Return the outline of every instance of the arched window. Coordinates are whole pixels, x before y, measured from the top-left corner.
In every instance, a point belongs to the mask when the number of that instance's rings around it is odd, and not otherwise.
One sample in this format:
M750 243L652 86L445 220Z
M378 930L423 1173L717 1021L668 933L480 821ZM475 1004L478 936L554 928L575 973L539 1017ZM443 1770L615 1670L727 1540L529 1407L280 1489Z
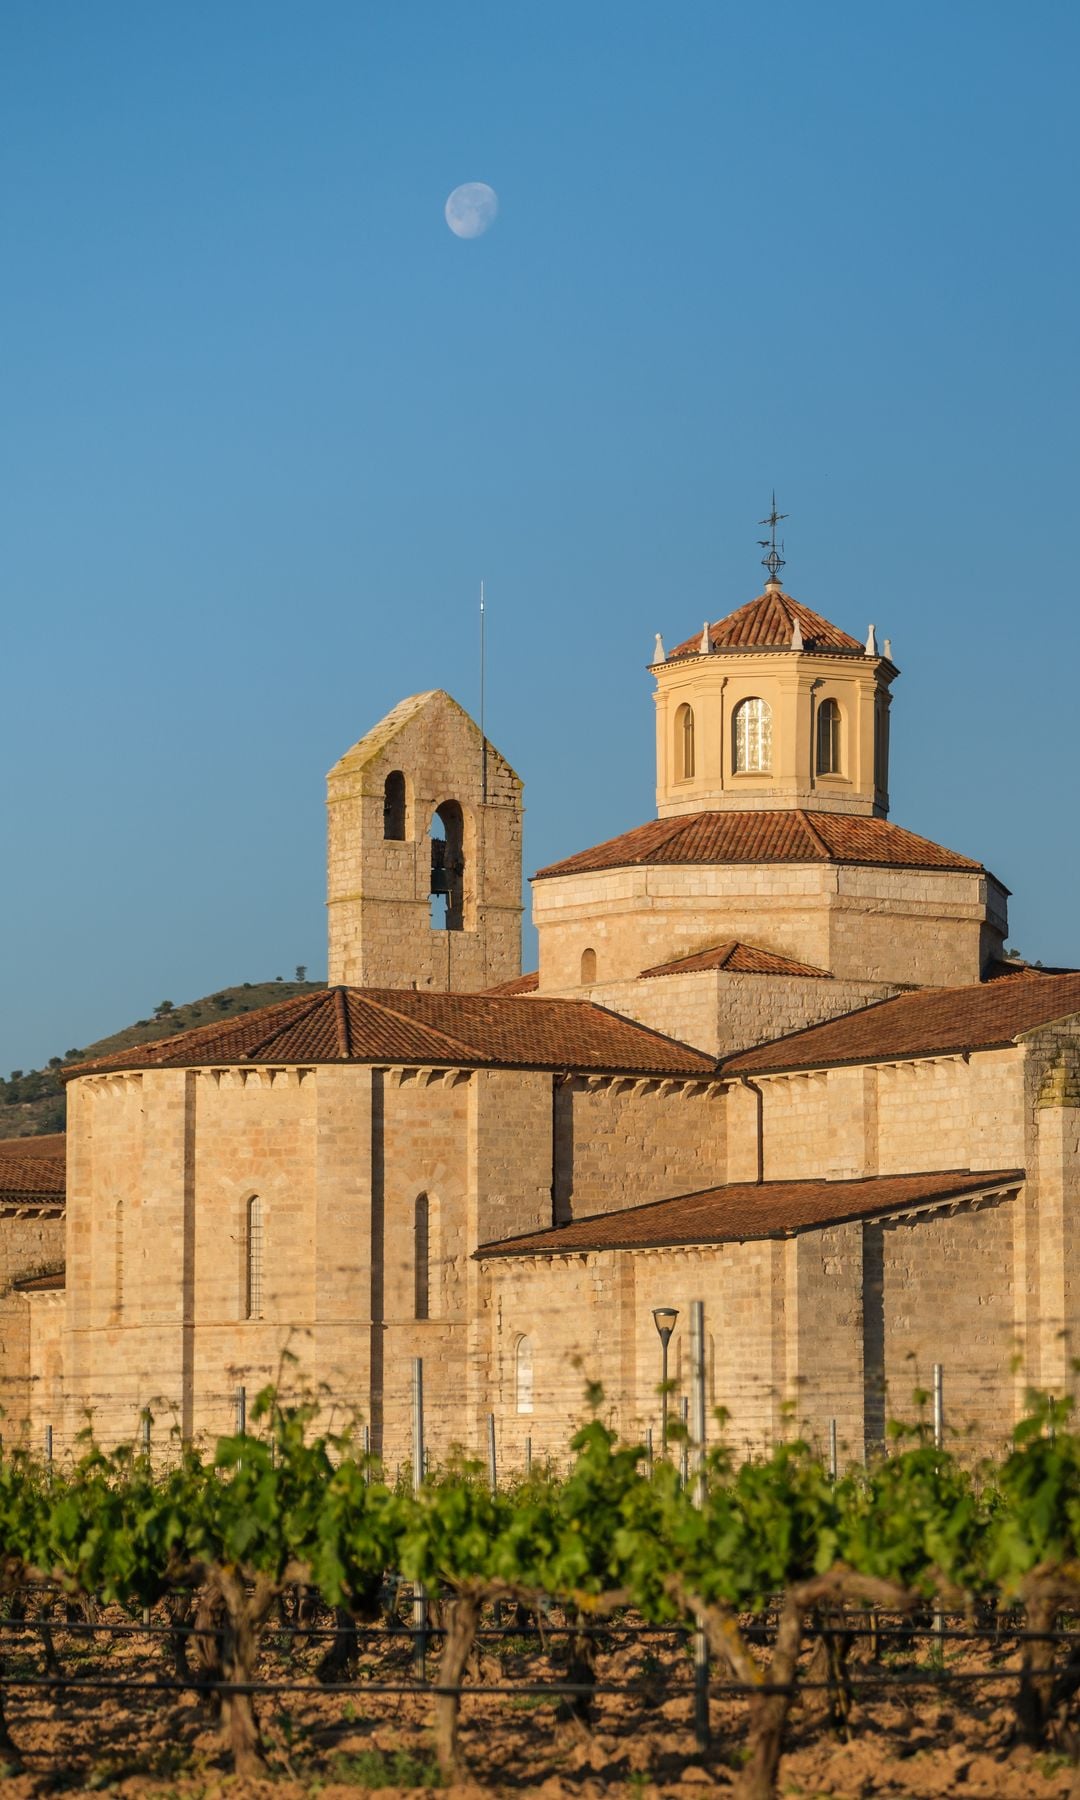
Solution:
M264 1241L263 1210L261 1198L256 1195L248 1200L246 1210L245 1255L245 1314L248 1319L258 1319L262 1317L263 1303L263 1263Z
M414 1317L418 1320L427 1320L430 1316L430 1211L429 1198L425 1192L416 1197L414 1208Z
M676 780L690 780L695 774L695 733L693 709L687 704L682 704L677 708L675 720L675 746Z
M841 715L838 703L833 699L826 699L819 705L817 719L817 773L822 774L839 774L841 770Z
M740 702L735 708L733 718L734 744L734 767L737 772L768 772L771 768L771 710L764 698L752 697Z
M580 967L580 977L582 985L587 985L595 982L597 974L597 961L595 949L587 948L582 952Z
M431 824L431 924L434 929L462 930L464 922L464 821L461 807L455 800L442 803L435 812Z
M531 1340L528 1336L521 1336L517 1341L515 1349L515 1409L518 1414L533 1414L533 1348Z
M384 789L383 822L384 840L404 840L406 836L406 784L404 774L400 771L392 771L386 778Z

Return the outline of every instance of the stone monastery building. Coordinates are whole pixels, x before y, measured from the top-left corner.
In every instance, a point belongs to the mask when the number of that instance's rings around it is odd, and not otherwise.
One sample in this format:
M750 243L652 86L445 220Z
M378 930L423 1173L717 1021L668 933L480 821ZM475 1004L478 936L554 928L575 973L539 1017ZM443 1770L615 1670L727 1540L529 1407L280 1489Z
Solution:
M857 640L784 592L774 575L758 598L655 659L657 817L542 870L531 881L540 971L520 973L522 782L461 708L442 691L407 698L340 759L329 775L329 988L76 1068L70 1081L64 1204L61 1144L0 1146L0 1358L8 1431L69 1441L90 1406L103 1439L132 1438L143 1406L190 1437L231 1428L235 1389L275 1378L286 1346L305 1376L366 1422L389 1466L409 1455L411 1359L423 1356L430 1447L479 1446L493 1410L504 1464L565 1448L587 1377L599 1378L619 1427L636 1434L658 1419L659 1346L651 1309L678 1308L670 1373L685 1392L689 1302L704 1300L710 1403L728 1407L736 1446L760 1446L796 1422L861 1457L941 1361L949 1421L986 1448L1010 1430L1027 1385L1067 1385L1080 1298L1080 972L1038 970L1004 958L1007 891L985 866L888 820L891 645Z

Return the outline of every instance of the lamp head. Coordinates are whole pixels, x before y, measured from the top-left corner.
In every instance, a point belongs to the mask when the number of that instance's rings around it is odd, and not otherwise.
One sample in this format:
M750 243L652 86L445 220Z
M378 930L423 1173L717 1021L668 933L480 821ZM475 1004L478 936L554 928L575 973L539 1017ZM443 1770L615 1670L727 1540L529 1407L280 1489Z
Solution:
M678 1310L672 1307L655 1307L653 1311L653 1319L662 1344L665 1349L674 1330L678 1315Z

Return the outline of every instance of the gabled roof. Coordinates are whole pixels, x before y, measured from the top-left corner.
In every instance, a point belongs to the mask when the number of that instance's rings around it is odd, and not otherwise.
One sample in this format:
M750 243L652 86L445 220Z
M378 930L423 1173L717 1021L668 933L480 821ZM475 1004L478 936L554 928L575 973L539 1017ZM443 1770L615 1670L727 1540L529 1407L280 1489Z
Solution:
M864 645L808 607L775 588L770 589L709 627L709 641L713 650L745 650L767 648L791 648L795 624L799 624L805 652L864 654ZM668 653L668 660L699 653L702 633L697 632Z
M645 969L637 979L644 979L718 969L728 973L772 975L832 979L830 972L736 940L732 940L702 951Z
M461 721L479 742L481 738L480 728L462 706L446 690L429 690L402 700L360 739L341 756L330 771L330 777L354 773L380 757L402 730L422 713L431 708L441 708ZM486 740L488 757L499 764L516 779L520 780L490 740Z
M1014 1188L1025 1180L1025 1171L952 1171L832 1181L825 1179L731 1183L658 1202L577 1220L565 1226L481 1245L474 1255L479 1258L582 1253L590 1250L658 1248L668 1246L732 1242L789 1236L797 1232L953 1200L988 1191Z
M292 998L254 1012L64 1069L65 1078L108 1070L223 1066L241 1063L278 1066L343 1063L525 1068L700 1077L715 1071L715 1059L586 1001L424 991L336 988Z
M721 1067L725 1075L753 1075L832 1066L840 1064L881 1062L1010 1046L1022 1034L1080 1011L1080 972L1052 975L1041 973L951 989L928 989L905 993L725 1059Z
M790 863L849 863L895 867L982 871L983 865L883 819L797 809L740 812L706 811L655 820L537 871L538 879L631 866L659 864Z

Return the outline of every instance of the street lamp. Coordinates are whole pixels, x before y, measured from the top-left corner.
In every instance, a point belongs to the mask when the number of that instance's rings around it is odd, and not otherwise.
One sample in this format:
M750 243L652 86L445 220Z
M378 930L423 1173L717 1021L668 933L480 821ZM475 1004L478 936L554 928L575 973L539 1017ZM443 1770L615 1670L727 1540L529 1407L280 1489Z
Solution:
M666 1459L668 1438L668 1347L678 1316L678 1310L672 1307L655 1307L653 1311L653 1319L662 1345L662 1369L661 1392L662 1407L661 1426L661 1456Z

